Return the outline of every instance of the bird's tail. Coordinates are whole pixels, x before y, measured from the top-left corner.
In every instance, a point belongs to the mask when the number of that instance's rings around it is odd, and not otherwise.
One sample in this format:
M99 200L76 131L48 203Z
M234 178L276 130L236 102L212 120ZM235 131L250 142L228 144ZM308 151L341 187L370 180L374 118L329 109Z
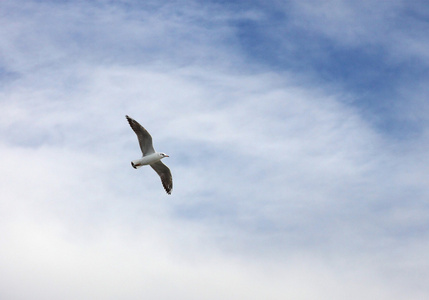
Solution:
M140 161L141 160L135 160L131 161L131 163L132 167L136 169L139 168L143 166Z

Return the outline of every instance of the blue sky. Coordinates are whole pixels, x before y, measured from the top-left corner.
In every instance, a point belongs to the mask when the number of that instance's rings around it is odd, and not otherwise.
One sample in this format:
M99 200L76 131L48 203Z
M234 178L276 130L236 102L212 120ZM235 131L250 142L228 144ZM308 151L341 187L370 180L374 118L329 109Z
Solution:
M0 163L0 299L329 299L424 299L429 293L428 156L428 91L429 40L427 36L429 9L424 1L207 1L120 1L1 1L0 6ZM151 168L132 169L130 161L141 156L136 137L124 118L128 113L152 133L155 148L170 155L165 161L173 173L174 187L171 197L165 194L158 177Z

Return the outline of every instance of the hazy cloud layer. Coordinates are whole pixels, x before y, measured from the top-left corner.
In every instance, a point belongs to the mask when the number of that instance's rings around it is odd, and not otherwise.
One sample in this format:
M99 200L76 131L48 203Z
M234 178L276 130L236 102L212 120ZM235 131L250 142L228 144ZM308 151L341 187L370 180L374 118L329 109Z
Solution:
M3 1L0 5L0 151L1 155L0 190L0 295L2 299L144 299L421 299L428 295L428 204L427 175L429 171L426 90L427 38L422 35L426 25L419 16L426 14L423 8L400 1L390 2L314 1L263 2L241 3L158 2L106 1ZM140 156L137 139L124 118L126 113L140 122L152 133L156 149L171 155L165 161L174 175L173 195L167 197L156 174L149 168L134 170L129 163ZM353 69L365 79L346 74ZM382 64L370 67L384 53ZM341 65L333 56L343 53ZM368 54L368 47L378 51Z

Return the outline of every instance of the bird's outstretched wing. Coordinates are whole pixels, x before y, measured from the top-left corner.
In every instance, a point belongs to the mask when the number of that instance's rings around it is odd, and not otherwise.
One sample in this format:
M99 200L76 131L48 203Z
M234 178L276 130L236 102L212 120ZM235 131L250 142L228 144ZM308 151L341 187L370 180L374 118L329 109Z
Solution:
M172 176L169 168L160 161L157 162L149 165L157 172L157 173L160 177L162 182L162 184L167 194L171 194L172 189L173 187Z
M136 121L127 115L126 114L126 118L131 127L136 134L137 135L141 150L144 156L151 154L156 152L155 151L152 142L152 138L148 131Z

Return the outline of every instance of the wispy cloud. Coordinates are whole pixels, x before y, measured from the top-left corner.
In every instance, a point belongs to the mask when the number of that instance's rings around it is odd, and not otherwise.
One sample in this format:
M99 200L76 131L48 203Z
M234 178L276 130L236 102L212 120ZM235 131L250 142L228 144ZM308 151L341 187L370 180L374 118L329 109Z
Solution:
M414 8L401 3L330 1L323 3L289 1L279 16L262 4L175 2L105 2L2 1L1 27L0 88L0 146L2 170L0 174L0 270L2 298L77 299L155 298L160 299L283 299L287 297L297 299L421 299L427 293L428 223L426 176L428 172L425 90L418 68L407 65L411 58L425 66L425 55L382 38L387 31L397 38L425 25L410 13ZM332 79L317 68L321 58L331 68L336 47L342 48L344 69L334 74L346 74L345 69L354 69L361 75L370 69L353 61L353 53L367 53L368 46L384 49L389 54L376 78L384 77L388 69L414 70L398 87L396 77L365 91L355 77ZM171 168L175 182L172 196L165 195L157 175L150 168L132 169L129 162L140 155L137 140L124 117L127 113L143 124L153 135L155 148L172 156L164 162ZM371 103L390 88L396 107L390 112L379 108L392 102ZM304 37L314 36L313 46L323 40L321 56L303 45ZM376 117L388 121L389 131L374 125ZM391 20L404 20L411 28L392 27ZM313 57L292 64L300 51ZM414 125L401 132L400 118ZM259 43L260 56L252 50ZM426 50L423 38L418 46Z

